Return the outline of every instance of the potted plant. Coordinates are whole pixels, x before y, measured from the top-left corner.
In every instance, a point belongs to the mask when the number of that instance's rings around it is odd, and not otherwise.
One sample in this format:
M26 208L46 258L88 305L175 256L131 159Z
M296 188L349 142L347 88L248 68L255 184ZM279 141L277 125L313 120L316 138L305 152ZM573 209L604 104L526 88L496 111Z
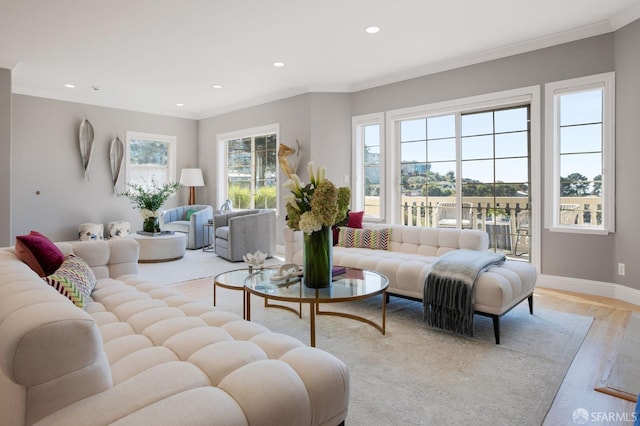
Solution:
M160 185L153 179L150 185L144 186L139 184L131 183L127 184L127 191L119 195L127 197L134 204L135 208L139 209L143 218L143 231L155 233L160 231L158 221L160 209L170 196L176 192L182 185L177 182L170 182Z

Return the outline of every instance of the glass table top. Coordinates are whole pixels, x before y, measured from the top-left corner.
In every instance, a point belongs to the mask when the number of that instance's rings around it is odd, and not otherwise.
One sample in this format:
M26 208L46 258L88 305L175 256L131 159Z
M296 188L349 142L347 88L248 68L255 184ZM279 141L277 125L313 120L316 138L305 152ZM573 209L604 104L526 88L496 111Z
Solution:
M284 280L273 280L272 276L277 273L277 269L267 269L255 270L250 274L247 268L225 272L215 277L215 281L219 284L230 286L244 287L248 292L274 299L285 301L306 302L339 302L347 300L356 300L384 292L388 285L388 281L386 277L376 272L354 268L345 268L345 272L335 276L330 287L318 289L308 288L301 284L301 277L294 277Z

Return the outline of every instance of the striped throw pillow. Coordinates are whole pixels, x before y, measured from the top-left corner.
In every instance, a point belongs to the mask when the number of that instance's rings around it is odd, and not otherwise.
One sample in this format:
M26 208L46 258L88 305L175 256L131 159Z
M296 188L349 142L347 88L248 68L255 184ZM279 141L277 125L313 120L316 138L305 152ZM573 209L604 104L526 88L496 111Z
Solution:
M389 250L389 245L391 230L390 228L376 229L360 229L345 227L341 227L340 230L337 246L348 248L354 247L359 248L364 248L385 250Z
M57 290L61 294L66 297L79 307L84 308L90 297L91 293L95 287L97 281L92 269L82 258L70 254L63 262L61 266L52 274L43 278L46 282Z

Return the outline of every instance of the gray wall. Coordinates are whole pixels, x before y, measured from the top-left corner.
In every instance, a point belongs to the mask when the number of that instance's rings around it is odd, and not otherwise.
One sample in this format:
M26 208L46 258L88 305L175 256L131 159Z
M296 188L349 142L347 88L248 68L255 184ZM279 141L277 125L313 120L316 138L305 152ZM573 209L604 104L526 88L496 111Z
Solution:
M11 244L11 170L11 71L9 70L0 68L0 246L7 246Z
M350 174L351 164L351 95L342 93L309 93L202 120L199 124L199 165L203 170L206 181L206 202L217 208L219 203L216 185L207 183L216 179L217 151L217 135L230 132L276 123L280 124L280 142L292 147L296 146L296 138L300 142L301 152L297 173L306 182L308 178L306 167L308 162L313 159L316 166L327 165L327 177L332 180L339 186L344 186L344 176ZM277 225L277 244L283 244L282 230L284 226L286 213L283 200L286 190L281 189ZM286 180L285 174L280 174L280 185Z
M11 237L36 227L57 240L75 238L78 223L91 221L102 222L123 219L141 227L141 220L127 200L113 196L108 165L108 142L117 133L122 139L126 130L178 135L178 168L199 166L204 171L206 187L198 189L198 201L216 206L218 202L216 190L217 155L216 138L218 134L279 122L281 142L293 146L297 138L303 146L298 173L306 179L305 165L312 157L318 165L327 164L329 177L340 186L351 172L351 116L425 104L616 70L617 117L616 176L616 233L608 236L579 235L542 231L541 272L545 274L620 283L640 290L640 270L636 266L634 254L640 231L636 218L640 206L635 191L639 184L636 161L640 156L638 138L640 131L640 58L635 47L640 41L640 21L636 21L617 32L366 90L351 94L309 93L198 121L187 120L15 95L7 103L6 88L10 83L10 73L0 69L0 124L13 114L12 136L3 124L0 128L0 172L6 177L11 163L10 186L4 178L0 184L0 209L5 227L7 216L12 216ZM83 181L77 145L77 126L83 118L89 118L96 130L96 143L91 182ZM183 191L166 206L182 204L186 201L187 191ZM281 201L278 223L278 243L282 243L281 229L284 222ZM618 262L626 263L626 277L618 277L615 270ZM5 202L10 196L12 208L8 210Z
M617 276L617 282L640 290L640 264L638 260L638 243L640 239L640 196L638 192L640 188L640 174L638 170L638 160L640 156L640 56L638 48L640 44L640 21L636 21L615 32L615 47L614 51L616 76L616 229L614 244L614 256L616 264L611 265L611 269L615 271L617 262L626 263L626 273L624 277Z
M327 172L326 177L339 186L351 186L350 181L344 182L345 174L350 177L351 169L351 96L347 94L323 93L313 93L311 97L311 107L310 111L311 121L311 158L316 166L327 166Z
M491 61L358 92L353 95L353 115L358 115L438 102L533 85L542 85L548 82L612 71L614 67L614 34L600 36ZM555 233L543 230L541 248L541 273L610 282L616 282L612 267L614 260L614 236L601 236ZM544 120L540 134L544 136ZM540 175L545 176L544 163ZM543 148L540 157L545 158ZM544 119L544 107L541 114Z
M115 196L109 164L109 145L113 137L117 136L125 143L126 131L136 131L177 136L177 180L182 167L195 167L198 137L197 121L40 98L13 94L12 151L11 210L13 217L11 245L17 236L26 233L33 229L40 231L55 241L77 239L78 225L86 222L105 223L116 220L125 220L131 222L132 230L141 229L143 219L127 198ZM90 180L85 182L78 144L78 127L84 118L88 119L94 127L95 137L90 169ZM187 203L188 189L181 189L178 194L166 203L166 207Z
M205 200L207 204L213 205L216 210L219 206L216 181L218 160L217 155L217 135L271 124L279 123L280 135L280 142L292 147L296 147L295 140L300 140L302 154L299 163L298 174L306 173L306 165L310 158L311 147L310 142L311 137L310 122L311 94L305 94L206 119L200 120L199 125L199 165L203 170L205 181ZM284 204L280 196L277 224L278 244L283 244L282 229L284 222ZM285 177L281 172L280 177L280 184L284 183Z

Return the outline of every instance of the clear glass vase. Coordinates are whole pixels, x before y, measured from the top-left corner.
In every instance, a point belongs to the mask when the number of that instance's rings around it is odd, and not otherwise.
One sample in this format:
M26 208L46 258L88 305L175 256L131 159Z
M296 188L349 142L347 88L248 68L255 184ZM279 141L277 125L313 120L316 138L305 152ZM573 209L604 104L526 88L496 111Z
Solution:
M148 232L153 232L151 233L159 232L159 217L155 217L151 216L153 217L148 217L144 219L143 224L143 231Z
M319 288L330 287L332 280L332 231L330 227L321 227L323 228L310 234L304 233L303 244L304 263L303 268L303 281L305 286L309 288Z

